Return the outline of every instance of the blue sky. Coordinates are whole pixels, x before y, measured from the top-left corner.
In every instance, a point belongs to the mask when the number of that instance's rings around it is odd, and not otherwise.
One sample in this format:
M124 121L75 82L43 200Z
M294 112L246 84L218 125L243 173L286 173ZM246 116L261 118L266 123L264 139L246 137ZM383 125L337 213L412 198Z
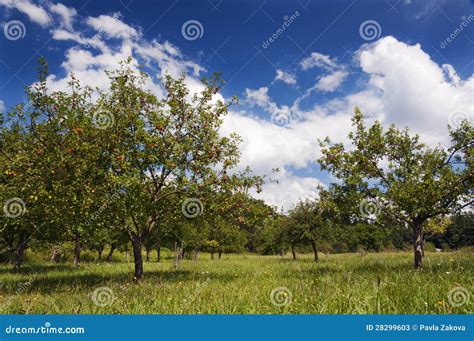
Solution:
M113 1L64 1L0 0L0 23L3 33L0 38L0 109L5 110L23 99L23 88L36 80L36 61L40 55L48 60L51 73L50 82L52 90L63 90L69 72L75 72L84 83L106 88L107 82L104 71L130 55L140 64L144 64L153 77L148 87L159 96L163 94L158 78L166 72L176 76L184 72L191 90L199 91L199 78L215 71L221 72L227 84L221 93L224 99L237 94L242 104L233 110L224 124L223 133L235 131L245 139L242 148L242 166L249 165L258 173L267 173L273 167L280 167L279 183L267 185L261 197L270 203L287 209L300 198L317 195L315 188L317 184L327 184L332 180L329 175L319 171L314 161L320 154L315 140L328 136L337 141L347 142L346 137L350 129L350 116L355 105L360 106L370 119L378 119L385 124L407 125L430 145L448 144L446 124L456 124L460 118L474 119L474 2L469 0L347 0L325 1L307 0L289 1L169 0L159 1L129 0Z

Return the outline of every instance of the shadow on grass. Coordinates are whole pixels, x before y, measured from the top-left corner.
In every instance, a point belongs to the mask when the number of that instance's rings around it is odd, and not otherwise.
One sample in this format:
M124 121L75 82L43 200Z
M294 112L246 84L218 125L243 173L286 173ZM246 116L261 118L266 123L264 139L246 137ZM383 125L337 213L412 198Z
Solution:
M31 275L5 282L0 291L8 295L15 295L21 287L28 283L27 292L49 294L55 292L67 292L76 287L81 290L92 290L98 286L102 286L133 283L133 271L114 270L116 272L100 272L100 269L90 273L91 269L75 269L70 266L64 265L64 267L50 266L45 265L33 268L36 271L26 272L25 268L23 275ZM159 285L169 283L173 283L198 280L202 281L206 280L196 272L185 270L149 270L144 272L144 284L154 284ZM216 281L229 281L238 277L230 274L224 274L208 273L205 277ZM41 268L46 268L51 271L54 268L64 271L60 274L37 271Z
M350 272L356 275L362 275L367 276L391 273L406 272L409 270L413 270L413 266L411 262L382 263L371 261L356 263L347 263L342 266L336 262L332 262L320 261L316 262L313 260L284 260L283 262L289 264L293 263L295 265L290 267L286 270L283 277L292 278L303 273L303 274L316 277L323 276L329 274L337 275L338 274L342 274Z
M18 272L14 271L11 265L9 266L3 266L0 270L0 274L23 275L33 274L38 272L61 271L67 271L72 269L72 265L64 263L58 263L54 264L26 264L22 265L22 266Z

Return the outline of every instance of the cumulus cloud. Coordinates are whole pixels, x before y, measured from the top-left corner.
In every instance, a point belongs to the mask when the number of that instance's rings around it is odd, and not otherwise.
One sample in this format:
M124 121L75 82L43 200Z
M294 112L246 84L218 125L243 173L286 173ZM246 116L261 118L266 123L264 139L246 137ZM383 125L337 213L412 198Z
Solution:
M342 142L348 146L347 135L351 129L351 119L354 107L359 106L370 122L378 118L384 125L395 124L400 127L409 126L412 132L420 134L422 140L431 146L449 143L447 129L451 113L462 112L474 119L474 75L465 80L461 79L452 65L437 65L418 44L410 45L391 37L385 37L373 43L362 46L355 56L363 76L368 78L367 84L360 90L343 97L337 97L305 111L299 109L297 103L301 97L296 99L293 104L279 106L272 98L267 87L262 87L256 90L246 89L246 100L252 106L257 106L271 113L285 110L302 119L293 122L285 128L278 127L267 120L244 112L234 112L224 121L224 127L229 131L235 131L242 136L244 142L241 147L242 157L242 165L249 165L257 171L265 173L276 167L283 169L290 167L303 168L310 166L321 154L316 140L329 136L333 141ZM330 76L339 71L341 82L347 75L347 70L342 70L329 56L313 55L311 59L303 63L308 69L311 64L331 71ZM281 186L273 183L266 185L263 195L268 202L282 202L292 193L289 186ZM307 190L315 190L314 184L285 170L284 176L307 186ZM330 89L340 85L338 78L324 85L320 78L321 90ZM296 200L292 196L289 201ZM288 207L288 201L283 206Z
M263 200L268 204L284 211L285 212L292 208L298 201L307 199L308 198L318 198L318 186L325 186L319 180L311 177L300 177L292 174L284 169L283 168L280 172L274 175L275 182L269 182L264 186L264 190L260 193L252 193L255 197Z
M289 118L291 117L291 109L287 105L279 106L274 102L270 98L268 92L269 91L268 87L262 87L256 90L250 89L245 89L246 101L252 106L257 106L262 108L273 116L280 115L278 116Z
M340 65L335 58L331 58L329 55L325 55L318 52L314 52L308 57L303 59L300 63L301 69L306 70L316 68L322 69L325 73L324 75L319 77L318 80L314 86L306 90L304 97L305 98L312 94L315 91L332 92L338 89L349 74L345 65Z
M315 89L326 92L331 92L337 90L341 85L349 73L347 71L339 70L328 75L321 77L318 81L315 86Z
M293 85L296 84L296 79L295 75L292 74L283 70L277 69L276 72L275 81L279 80L287 84Z
M86 19L86 23L97 31L102 33L111 38L131 39L139 37L139 32L134 28L125 23L119 19L117 14L113 16L101 15L98 17L89 17Z
M73 30L72 25L74 18L77 14L77 11L73 8L68 7L60 3L56 3L58 4L52 4L50 5L49 10L53 13L57 14L60 18L60 22L61 26L69 30Z
M301 67L303 70L307 70L316 67L322 68L327 70L330 71L338 67L337 62L329 56L327 55L322 54L318 52L314 52L308 57L303 59L300 63Z
M448 143L447 127L452 113L461 112L473 119L474 107L474 75L465 80L461 80L451 65L438 66L423 49L419 44L411 45L399 41L393 37L385 37L372 44L364 46L359 50L357 54L362 70L369 75L369 87L375 91L376 96L385 98L385 104L382 111L384 122L397 124L399 126L408 126L423 137L429 144Z
M298 176L299 171L314 166L314 161L321 156L317 140L328 136L334 141L348 144L347 135L351 128L351 119L354 107L358 105L370 120L379 119L385 125L394 123L400 126L408 126L430 144L447 143L447 127L451 113L462 112L474 119L474 75L465 80L460 77L453 66L448 64L438 65L418 44L410 45L391 37L385 37L375 42L363 45L354 55L360 69L352 70L346 65L339 65L336 58L317 52L300 61L298 70L287 71L277 70L274 81L281 81L292 86L297 84L297 71L315 69L322 71L314 86L304 90L304 95L298 97L292 102L283 104L274 100L267 86L245 89L245 103L249 105L240 111L233 111L224 120L221 130L223 134L238 133L242 138L240 167L250 166L256 174L268 174L274 168L281 168L281 172L275 175L279 183L272 182L265 185L263 194L253 194L269 203L287 210L298 200L317 195L317 187L322 181L316 177ZM101 15L80 20L76 11L61 4L49 5L50 16L42 7L27 0L0 0L0 4L24 12L34 22L45 27L50 25L53 17L60 25L51 31L52 39L70 42L71 46L67 49L61 67L65 75L74 72L84 85L107 89L110 82L104 71L115 69L120 61L133 57L133 67L143 64L153 74L145 86L159 97L163 96L164 90L156 79L166 74L176 77L186 73L186 82L192 93L204 89L199 80L200 74L207 70L198 63L184 57L179 48L168 41L149 40L143 36L139 27L128 25L120 19L120 15ZM299 107L300 101L315 91L329 92L339 89L348 75L356 72L360 74L360 79L368 79L355 92L323 102L318 102L304 110ZM68 76L49 75L49 86L51 90L66 90ZM294 118L287 126L281 127L271 122L272 115L283 115ZM73 29L74 20L96 30L92 37L89 30ZM271 115L267 116L256 115L257 108ZM4 110L4 104L0 100L0 110Z
M104 70L112 70L118 68L120 62L132 57L135 69L140 63L146 67L152 76L147 81L145 86L159 97L163 96L164 90L156 79L168 74L176 78L184 74L187 75L185 81L190 90L191 94L202 91L204 87L199 78L201 73L207 69L192 61L186 59L178 48L168 41L160 42L156 40L146 40L138 30L123 22L120 18L120 14L116 13L112 16L103 15L96 17L90 17L86 18L86 24L98 32L92 36L85 31L75 30L71 31L59 28L52 31L52 38L61 41L69 41L76 44L66 50L65 59L61 65L66 76L61 78L53 74L48 77L48 84L51 91L67 91L68 75L73 72L83 85L89 85L104 91L109 87L110 81ZM222 96L217 93L212 100L223 100Z
M35 4L28 0L0 0L0 5L6 6L8 8L14 8L28 16L30 20L44 27L48 26L51 22L51 18L47 12L44 8L40 6Z

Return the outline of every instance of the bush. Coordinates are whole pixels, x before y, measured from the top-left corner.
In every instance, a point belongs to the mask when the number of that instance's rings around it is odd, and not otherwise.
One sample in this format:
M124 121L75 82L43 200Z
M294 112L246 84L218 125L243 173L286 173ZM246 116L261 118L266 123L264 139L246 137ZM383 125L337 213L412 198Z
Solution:
M437 250L435 250L436 248L434 243L430 242L425 242L424 246L424 250L427 252L434 252Z

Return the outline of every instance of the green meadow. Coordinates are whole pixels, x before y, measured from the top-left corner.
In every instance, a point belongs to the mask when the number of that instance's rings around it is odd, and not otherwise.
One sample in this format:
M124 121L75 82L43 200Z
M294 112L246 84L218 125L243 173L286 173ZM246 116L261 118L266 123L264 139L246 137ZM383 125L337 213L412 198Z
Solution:
M151 259L144 264L145 274L144 281L138 284L133 281L133 260L128 261L123 253L117 253L113 263L84 262L76 269L69 263L56 264L34 260L27 262L19 273L12 272L11 266L1 265L0 313L12 314L254 314L467 314L473 312L473 300L470 296L474 286L474 254L465 252L437 253L427 253L422 270L414 270L412 264L412 253L381 253L321 255L319 262L314 262L311 255L299 255L296 261L290 257L260 256L251 254L223 255L221 259L211 259L208 254L201 254L198 260L183 260L178 271L174 267L171 251L166 253L160 263Z

